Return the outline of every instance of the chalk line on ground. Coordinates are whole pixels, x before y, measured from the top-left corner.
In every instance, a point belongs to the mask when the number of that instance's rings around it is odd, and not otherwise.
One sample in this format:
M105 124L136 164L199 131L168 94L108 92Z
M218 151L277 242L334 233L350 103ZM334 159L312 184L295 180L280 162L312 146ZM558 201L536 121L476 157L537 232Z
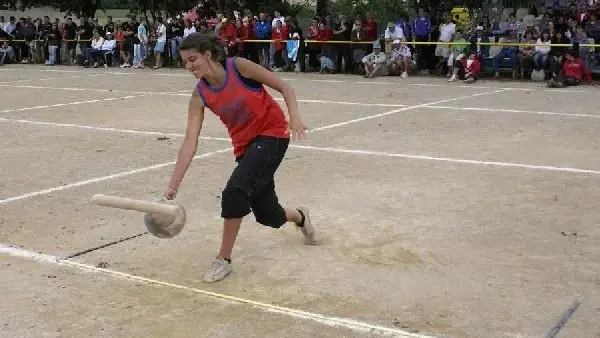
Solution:
M587 90L566 88L564 89L549 88L543 85L528 88L523 87L488 86L480 84L469 85L449 84L445 81L441 83L421 83L407 82L403 80L397 82L387 81L357 81L338 79L314 79L298 77L296 78L286 78L285 75L281 78L288 81L320 82L329 83L338 83L388 85L427 87L452 87L465 88L488 89L500 89L526 91L547 91L567 93L598 93L594 90ZM179 70L169 70L169 73L157 73L117 71L95 72L91 74L135 75L163 76L180 77L189 77L191 76ZM45 69L41 68L0 68L0 71L17 71L46 72L55 72L76 73L91 72L88 70L72 70L50 69ZM433 78L434 81L441 81L446 79L445 78Z
M82 101L78 101L65 103L61 103L48 105L44 105L28 107L13 109L8 109L0 111L0 113L18 112L31 110L42 109L53 107L57 107L77 105L92 103L111 101L129 99L144 96L142 95L136 95L132 96L127 96L108 98L99 99Z
M478 96L487 95L508 91L507 89L498 89L500 90L489 91L463 96L426 103L409 106L394 110L388 111L383 113L375 114L342 122L325 126L310 130L310 132L320 131L338 127L347 125L368 120L411 110L449 102L476 97Z
M46 264L68 266L82 272L92 272L101 273L116 278L121 278L132 281L155 285L202 295L223 301L233 302L239 305L248 305L263 311L275 313L301 319L313 321L333 327L340 327L360 332L371 333L402 338L432 338L434 337L409 332L397 329L346 318L335 317L261 302L234 296L186 286L148 278L109 269L101 268L86 264L64 259L54 256L35 252L17 247L4 244L0 244L0 253L24 259L27 259Z
M421 155L394 153L356 149L351 149L332 147L306 146L293 143L289 145L291 148L340 153L352 154L357 155L391 157L434 161L481 165L486 166L516 167L535 170L557 171L562 172L594 174L600 174L599 170L536 165L499 161L485 161L444 157L437 157L426 155ZM162 136L177 137L182 138L186 135L182 133L165 133L153 131L134 130L114 128L51 122L45 122L0 118L0 121L27 123L62 127L79 128L100 131L126 133L143 135ZM231 142L230 138L221 137L201 136L200 139L218 141Z
M596 175L600 174L600 170L582 169L576 168L535 165L498 161L488 161L440 157L436 157L425 155L417 155L397 153L392 153L373 151L328 147L307 146L297 145L290 145L290 147L301 149L313 150L329 152L376 156L401 158L455 163L470 164L485 166L515 167L528 169L539 170L565 172L583 174L592 174Z
M176 161L172 161L168 162L145 167L127 171L103 176L81 181L46 189L33 192L21 195L0 200L0 204L3 204L42 195L45 195L53 192L60 191L72 188L86 185L112 179L124 177L139 173L162 168L176 163ZM197 159L211 156L217 154L223 153L231 150L233 148L230 147L218 150L195 156L194 159Z
M572 113L564 113L541 111L515 110L511 109L486 108L472 107L464 107L442 106L433 105L426 108L458 110L471 111L503 112L510 113L530 114L551 115L573 117L585 117L600 118L600 115L584 114Z
M189 97L191 92L194 89L188 89L175 92L157 92L137 91L115 90L103 89L64 87L37 86L35 85L15 85L1 84L0 82L0 87L24 88L33 89L63 90L68 91L88 91L121 94L139 94L143 96L148 95L157 95L178 96ZM382 103L351 102L347 101L335 101L312 99L297 99L298 102L331 104L346 105L368 106L391 107L405 107L408 106L404 104ZM284 101L282 97L274 97L275 100L280 101Z

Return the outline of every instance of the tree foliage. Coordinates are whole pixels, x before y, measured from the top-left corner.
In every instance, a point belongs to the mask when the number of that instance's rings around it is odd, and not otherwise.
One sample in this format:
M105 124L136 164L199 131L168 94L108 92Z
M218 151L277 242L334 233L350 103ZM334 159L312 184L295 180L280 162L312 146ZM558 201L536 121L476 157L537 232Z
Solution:
M384 23L390 21L395 21L404 15L408 16L410 10L407 2L395 0L373 0L369 1L359 0L339 0L334 2L330 1L328 5L327 13L344 13L353 17L358 14L359 14L365 17L367 13L371 13L379 22Z
M164 12L170 15L175 15L183 13L195 8L201 17L214 17L217 12L229 13L249 8L254 14L263 11L272 13L275 9L286 15L295 15L307 6L306 0L300 2L296 1L283 0L0 0L0 9L13 10L25 10L29 8L49 6L76 15L93 16L97 10L114 9L130 9L132 13L141 13L150 12L154 18L155 13Z

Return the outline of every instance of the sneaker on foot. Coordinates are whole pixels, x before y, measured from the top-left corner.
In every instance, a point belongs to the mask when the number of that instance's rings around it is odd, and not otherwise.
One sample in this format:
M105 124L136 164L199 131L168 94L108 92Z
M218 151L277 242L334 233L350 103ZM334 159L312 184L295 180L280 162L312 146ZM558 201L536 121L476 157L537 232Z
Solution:
M297 226L301 231L303 234L305 238L305 244L312 245L318 244L314 238L315 234L315 230L312 224L308 208L304 207L299 207L298 209L304 216L304 223L301 227L299 223Z
M226 276L230 274L232 270L230 263L221 257L217 257L215 261L213 261L210 268L204 275L204 282L208 283L217 282L223 280Z

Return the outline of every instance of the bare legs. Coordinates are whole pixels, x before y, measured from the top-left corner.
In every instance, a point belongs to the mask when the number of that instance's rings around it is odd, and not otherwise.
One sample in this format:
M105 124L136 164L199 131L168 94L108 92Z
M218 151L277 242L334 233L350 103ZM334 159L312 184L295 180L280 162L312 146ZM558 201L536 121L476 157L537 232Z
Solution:
M236 218L232 219L225 219L224 222L221 247L219 253L219 257L230 260L235 242L241 226L242 218ZM286 216L288 222L292 222L299 225L302 221L302 216L298 210L294 209L285 208Z

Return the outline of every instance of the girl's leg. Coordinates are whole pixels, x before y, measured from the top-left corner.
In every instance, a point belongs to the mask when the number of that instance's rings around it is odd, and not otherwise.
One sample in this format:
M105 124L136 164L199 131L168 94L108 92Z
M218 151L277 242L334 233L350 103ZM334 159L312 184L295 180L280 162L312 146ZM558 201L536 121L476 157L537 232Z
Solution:
M243 218L253 212L257 222L265 226L277 229L289 222L294 222L304 235L306 244L316 244L314 237L314 228L310 220L310 216L307 208L289 209L283 208L279 203L275 190L274 175L286 152L290 140L267 137L258 137L249 147L234 170L222 194L221 205L222 209L221 216L224 220L221 244L218 256L213 262L210 269L204 274L204 282L216 282L225 278L231 271L231 258L233 249Z

